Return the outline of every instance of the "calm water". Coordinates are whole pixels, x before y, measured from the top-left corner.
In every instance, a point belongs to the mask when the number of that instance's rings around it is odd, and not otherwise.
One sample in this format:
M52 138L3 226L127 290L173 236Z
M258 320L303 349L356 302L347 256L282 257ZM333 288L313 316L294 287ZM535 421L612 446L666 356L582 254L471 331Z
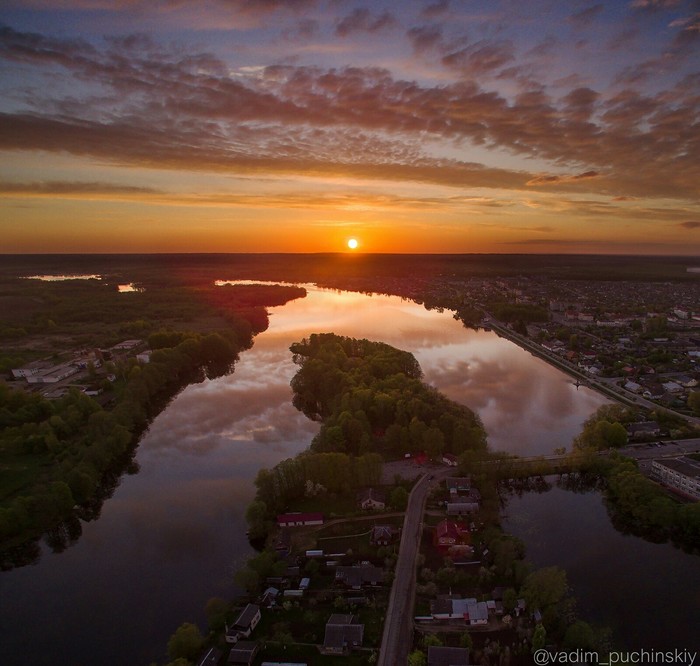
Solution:
M272 310L269 330L257 337L253 349L244 353L231 375L188 387L159 415L141 441L137 455L140 473L124 478L97 521L84 525L81 540L58 556L46 550L39 564L0 574L0 664L79 666L86 664L143 666L164 658L167 639L182 621L195 621L205 628L203 607L212 596L232 597L236 592L231 575L251 550L245 538L244 511L254 492L253 480L259 467L269 467L305 448L319 427L292 408L289 382L295 371L288 345L313 332L330 332L381 340L416 354L428 381L450 397L477 410L486 425L491 447L526 455L551 452L557 446L568 446L585 418L605 400L584 388L576 389L567 377L494 333L469 331L447 313L430 312L402 299L310 289L308 297ZM637 583L642 588L656 572L650 567L639 572Z
M504 529L526 542L528 558L537 568L556 565L564 568L578 603L579 615L590 623L611 628L618 647L628 650L647 649L671 650L676 648L700 651L700 558L686 554L666 544L654 544L633 536L620 533L610 524L602 497L598 492L577 493L555 487L547 493L530 492L510 500L505 513Z

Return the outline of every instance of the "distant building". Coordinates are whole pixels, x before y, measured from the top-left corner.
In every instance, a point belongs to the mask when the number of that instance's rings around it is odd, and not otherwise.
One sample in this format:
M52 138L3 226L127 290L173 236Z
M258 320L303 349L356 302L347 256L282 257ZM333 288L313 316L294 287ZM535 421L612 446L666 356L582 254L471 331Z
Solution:
M436 527L433 539L433 543L436 548L441 554L446 555L456 546L468 546L470 542L470 532L465 524L446 519L440 522Z
M469 492L471 488L471 477L449 477L445 480L447 489L452 494L457 494Z
M329 619L326 625L323 646L320 650L323 654L332 655L343 655L347 654L354 649L361 649L363 641L364 624L359 624L354 615L344 614L333 614Z
M384 546L392 544L398 540L400 533L399 529L389 525L377 525L372 528L370 536L370 544Z
M458 465L458 461L456 456L452 454L448 453L444 453L442 456L442 462L447 465L452 467L456 467Z
M322 525L324 521L323 514L321 513L290 513L288 514L281 514L277 516L277 522L279 527L309 526L316 525Z
M657 460L652 461L652 475L662 483L674 491L686 497L696 500L700 500L700 462L687 457L680 457L680 458Z
M646 422L628 424L627 431L629 438L633 440L639 440L650 437L658 437L661 433L661 427L657 422L651 421Z
M225 639L227 643L235 644L239 642L241 638L248 638L257 625L261 618L260 607L254 604L247 604L232 625L227 627Z
M246 666L251 666L259 649L259 645L257 643L249 641L239 641L231 650L229 655L228 662L232 664L240 664Z
M365 510L375 510L384 509L386 505L385 493L374 488L368 488L359 492L357 496L357 500L360 507Z
M348 588L358 590L365 586L376 586L382 583L384 578L383 569L370 564L361 564L363 565L345 566L337 566L335 576L335 582L343 585Z
M144 342L141 340L132 339L123 341L113 346L111 350L118 351L128 351L133 349L137 347Z

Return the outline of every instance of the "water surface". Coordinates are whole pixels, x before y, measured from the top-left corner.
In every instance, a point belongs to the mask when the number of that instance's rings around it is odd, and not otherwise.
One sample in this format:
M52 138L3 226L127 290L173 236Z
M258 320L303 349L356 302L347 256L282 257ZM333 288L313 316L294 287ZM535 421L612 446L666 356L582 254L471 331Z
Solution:
M255 338L254 348L243 353L232 374L185 388L158 417L142 438L137 454L140 473L125 477L112 498L105 502L100 519L83 525L83 534L77 543L59 555L45 549L39 564L0 574L0 636L4 665L69 666L84 664L145 666L154 660L164 661L167 639L182 621L196 621L205 629L203 607L212 596L229 598L237 593L232 574L251 550L245 536L244 510L254 494L253 478L260 467L270 467L306 448L319 427L292 408L289 383L295 371L288 346L313 332L328 332L380 340L415 353L428 381L450 397L478 411L485 424L492 447L524 455L550 453L555 447L568 445L584 419L606 400L585 388L576 389L568 377L492 332L467 330L447 312L436 312L402 299L309 288L308 296L271 310L269 329Z

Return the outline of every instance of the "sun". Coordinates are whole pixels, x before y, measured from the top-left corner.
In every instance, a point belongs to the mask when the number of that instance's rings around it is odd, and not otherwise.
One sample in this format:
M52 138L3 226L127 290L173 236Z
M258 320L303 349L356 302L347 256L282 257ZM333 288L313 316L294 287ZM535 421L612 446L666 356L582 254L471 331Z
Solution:
M358 248L359 244L358 240L354 238L350 238L347 242L347 247L352 250L354 250Z

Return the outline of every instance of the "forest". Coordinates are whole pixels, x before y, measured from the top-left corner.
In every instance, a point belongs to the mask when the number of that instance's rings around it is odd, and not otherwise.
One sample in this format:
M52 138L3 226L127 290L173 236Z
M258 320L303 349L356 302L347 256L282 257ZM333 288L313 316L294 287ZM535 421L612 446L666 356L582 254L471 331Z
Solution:
M410 353L398 350L386 344L338 336L334 334L316 334L291 346L294 361L301 366L291 383L294 394L293 404L308 417L322 422L321 430L310 445L313 452L336 451L357 455L375 451L386 457L399 457L408 453L424 452L433 459L445 453L458 455L467 450L486 450L486 434L478 416L466 407L450 401L433 388L421 381L422 372L416 360Z
M292 380L293 404L309 418L321 422L321 429L307 450L293 458L282 461L270 470L262 468L256 478L256 498L248 508L246 515L252 538L262 538L272 527L275 514L284 510L296 499L324 493L343 494L355 489L380 483L383 460L421 451L434 458L448 452L458 454L467 450L486 451L486 434L479 418L470 410L447 399L434 389L421 381L422 371L413 355L382 343L340 336L330 333L313 335L289 347L294 360L300 367Z
M99 373L91 366L88 380L99 385L104 399L97 401L75 386L59 399L49 399L21 382L0 382L0 548L5 554L70 518L76 509L103 495L104 482L113 483L114 470L127 465L142 431L176 393L186 385L229 373L240 351L251 347L254 334L268 328L266 305L276 305L306 294L303 288L276 286L213 287L196 291L184 288L122 294L94 280L70 280L36 285L33 280L5 285L4 298L20 300L31 296L32 306L25 309L23 326L13 339L49 349L78 342L86 335L95 347L105 347L126 335L142 334L152 352L149 363L139 363L134 356L107 361ZM1 562L3 567L12 565L13 555ZM213 323L220 325L218 330L205 330ZM171 327L162 329L165 320Z

